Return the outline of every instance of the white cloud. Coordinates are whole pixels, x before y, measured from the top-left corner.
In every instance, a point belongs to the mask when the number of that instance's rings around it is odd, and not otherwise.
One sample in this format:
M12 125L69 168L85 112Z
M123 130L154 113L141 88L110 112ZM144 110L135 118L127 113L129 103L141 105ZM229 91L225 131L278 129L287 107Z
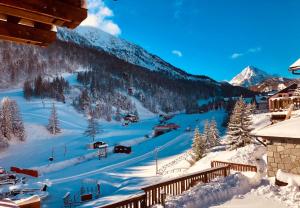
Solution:
M249 54L250 53L254 53L259 52L261 51L261 47L255 47L257 48L252 48L248 49Z
M179 18L182 12L183 1L185 0L175 0L174 7L175 11L174 12L174 18L177 19Z
M261 47L258 47L254 48L250 48L245 52L241 53L237 53L237 52L232 54L230 57L232 59L237 59L243 56L253 53L257 53L261 51L262 49Z
M181 51L177 50L173 50L172 53L173 54L179 57L182 57L183 55L183 53Z
M231 55L231 59L235 59L239 58L245 54L242 53L234 53Z
M99 28L113 35L117 36L121 34L121 30L119 26L114 22L111 19L114 15L113 11L109 8L107 7L103 1L104 0L88 0L88 9L89 11L87 19L82 22L81 25L84 26L90 26Z

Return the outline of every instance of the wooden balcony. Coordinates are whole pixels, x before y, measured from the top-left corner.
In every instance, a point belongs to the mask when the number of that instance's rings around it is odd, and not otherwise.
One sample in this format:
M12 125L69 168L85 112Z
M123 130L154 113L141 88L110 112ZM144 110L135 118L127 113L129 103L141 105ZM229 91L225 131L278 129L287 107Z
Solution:
M44 46L48 45L55 40L55 26L66 27L72 29L76 28L87 16L86 1L84 0L9 0L0 0L0 21L1 25L0 34L1 39Z

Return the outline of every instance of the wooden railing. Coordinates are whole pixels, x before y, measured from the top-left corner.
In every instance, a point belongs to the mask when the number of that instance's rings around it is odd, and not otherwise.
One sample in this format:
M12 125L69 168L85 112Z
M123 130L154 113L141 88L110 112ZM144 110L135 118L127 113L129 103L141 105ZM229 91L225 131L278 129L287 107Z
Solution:
M165 199L166 195L173 196L178 195L199 183L199 182L206 183L210 182L213 179L220 176L225 177L230 174L230 165L222 165L221 167L217 167L190 174L180 177L168 180L161 182L142 188L145 193L136 197L130 198L126 200L104 206L98 208L144 208L149 207L156 204L163 203Z
M101 208L146 208L146 194L144 193L139 195L138 195L127 199L122 201L121 201L111 204L104 206L98 207Z
M229 166L230 168L230 170L245 172L249 171L252 172L257 172L257 166L245 164L234 163L221 161L211 161L211 166L212 168L216 167L225 166Z

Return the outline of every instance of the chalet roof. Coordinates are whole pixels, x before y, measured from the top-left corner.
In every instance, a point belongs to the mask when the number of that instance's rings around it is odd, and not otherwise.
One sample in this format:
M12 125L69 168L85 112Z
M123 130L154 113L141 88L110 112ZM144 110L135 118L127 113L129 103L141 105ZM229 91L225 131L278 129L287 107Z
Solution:
M277 92L270 97L271 98L275 96L280 93L286 93L290 91L288 90L293 90L297 89L298 85L295 81L294 83L293 83L287 87Z
M274 137L281 138L287 138L300 139L300 133L299 129L300 125L300 117L295 117L297 118L292 118L288 120L277 123L258 130L252 132L253 137L254 136L261 137L266 137L270 138Z
M300 69L300 58L292 64L289 68L291 70L295 70Z

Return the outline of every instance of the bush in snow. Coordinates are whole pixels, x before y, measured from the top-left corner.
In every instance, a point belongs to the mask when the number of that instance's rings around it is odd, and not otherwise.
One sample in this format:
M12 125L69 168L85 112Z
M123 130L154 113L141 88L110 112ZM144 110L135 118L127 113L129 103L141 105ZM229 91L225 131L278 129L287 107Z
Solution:
M55 135L56 134L60 133L61 132L61 128L60 130L59 124L58 117L56 109L55 104L53 103L51 112L49 120L49 124L48 124L47 128L50 133Z
M229 144L231 145L231 149L235 149L239 147L245 146L245 145L250 143L251 142L251 138L250 133L252 129L250 127L252 123L251 119L252 109L252 108L251 104L246 105L242 97L240 97L240 98L236 103L232 112L228 125L228 129L227 131Z

